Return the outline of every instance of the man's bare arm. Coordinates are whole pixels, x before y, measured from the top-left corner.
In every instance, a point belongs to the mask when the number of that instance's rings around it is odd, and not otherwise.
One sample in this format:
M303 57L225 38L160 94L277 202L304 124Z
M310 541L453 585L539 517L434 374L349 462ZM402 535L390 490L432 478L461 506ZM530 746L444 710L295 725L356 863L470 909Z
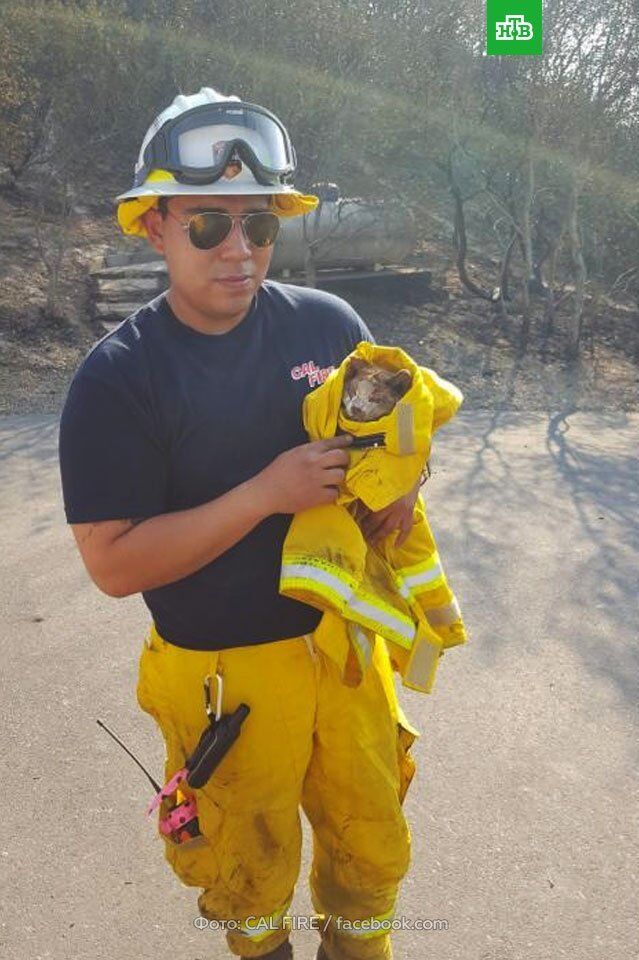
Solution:
M351 439L342 436L301 445L281 454L260 473L217 498L195 508L164 514L141 520L136 518L77 524L72 524L72 529L85 565L92 579L103 592L114 597L122 597L163 586L192 574L221 555L246 535L260 522L272 513L290 513L335 500L348 463L348 453L343 448Z
M74 535L87 570L98 587L112 597L122 597L159 587L183 578L201 568L234 545L265 517L250 480L216 499L194 508L160 515L146 519L137 518L71 525Z

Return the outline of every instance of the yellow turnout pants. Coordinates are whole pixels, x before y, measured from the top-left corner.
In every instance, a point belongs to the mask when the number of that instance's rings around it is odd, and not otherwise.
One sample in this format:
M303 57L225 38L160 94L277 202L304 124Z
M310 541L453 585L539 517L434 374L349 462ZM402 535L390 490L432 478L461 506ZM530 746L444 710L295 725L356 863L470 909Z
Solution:
M408 749L418 733L408 725L396 699L392 670L384 641L376 636L371 664L358 687L345 686L333 661L314 644L312 635L222 651L189 651L165 642L152 625L141 651L137 696L140 707L155 718L166 743L166 781L182 767L208 724L203 697L204 677L223 674L223 713L232 712L242 701L251 707L239 737L204 787L193 791L183 784L185 796L195 796L202 836L180 845L163 836L166 858L184 885L203 888L197 902L202 917L227 922L226 937L232 953L255 958L273 950L288 937L287 917L300 866L302 836L299 809L301 805L313 829L313 860L309 880L314 909L331 921L318 923L328 960L388 960L392 955L388 931L401 881L410 863L410 832L400 806L415 769ZM164 800L160 816L172 805Z

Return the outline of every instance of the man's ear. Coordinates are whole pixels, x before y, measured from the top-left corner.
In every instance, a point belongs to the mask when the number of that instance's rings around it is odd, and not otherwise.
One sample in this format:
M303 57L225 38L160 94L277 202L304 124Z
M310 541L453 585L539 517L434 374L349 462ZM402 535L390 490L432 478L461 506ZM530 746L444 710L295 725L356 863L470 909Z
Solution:
M157 207L153 207L146 211L140 218L146 229L148 242L159 254L164 254L164 243L163 239L164 221Z
M388 383L392 390L400 397L406 393L412 384L412 376L409 370L405 368L402 368L395 373Z

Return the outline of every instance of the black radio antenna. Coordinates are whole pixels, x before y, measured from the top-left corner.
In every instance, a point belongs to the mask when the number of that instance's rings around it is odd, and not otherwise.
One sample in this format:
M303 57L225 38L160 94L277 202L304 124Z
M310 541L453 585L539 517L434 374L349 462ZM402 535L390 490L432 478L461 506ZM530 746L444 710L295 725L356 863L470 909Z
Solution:
M141 762L125 745L116 734L112 732L106 724L101 720L96 718L96 723L106 731L124 750L134 761L144 773L154 788L157 794L161 791L161 787L154 779L146 769Z

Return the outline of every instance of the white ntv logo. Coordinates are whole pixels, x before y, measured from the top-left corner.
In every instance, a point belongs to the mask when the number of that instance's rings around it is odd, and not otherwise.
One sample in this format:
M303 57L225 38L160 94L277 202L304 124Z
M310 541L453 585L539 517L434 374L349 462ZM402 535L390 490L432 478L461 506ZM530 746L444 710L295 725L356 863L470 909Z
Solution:
M496 21L496 40L529 40L533 38L533 25L521 15L507 15L503 21Z

